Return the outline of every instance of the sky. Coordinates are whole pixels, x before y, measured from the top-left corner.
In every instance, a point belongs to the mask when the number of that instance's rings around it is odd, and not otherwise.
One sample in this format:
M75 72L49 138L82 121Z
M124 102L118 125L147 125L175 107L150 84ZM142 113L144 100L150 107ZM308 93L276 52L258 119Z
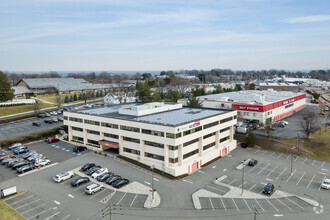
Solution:
M272 69L297 70L326 69L330 68L330 0L325 0L0 0L0 70L17 72L30 71L147 71L168 70L229 68L235 70L249 70Z

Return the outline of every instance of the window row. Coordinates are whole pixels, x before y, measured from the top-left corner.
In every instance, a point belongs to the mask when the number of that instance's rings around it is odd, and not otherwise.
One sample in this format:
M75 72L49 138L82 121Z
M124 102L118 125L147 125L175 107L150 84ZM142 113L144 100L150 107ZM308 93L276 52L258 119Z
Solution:
M215 121L215 122L210 123L203 126L203 129L206 129L214 126L219 125L219 121Z
M123 137L123 140L126 141L136 143L140 143L140 140L138 139L127 137Z
M179 146L175 146L169 145L169 150L174 150L172 151L178 150Z
M107 137L117 139L119 139L119 136L117 135L112 134L108 133L104 133L104 136Z
M190 152L183 155L183 159L185 159L192 156L196 154L198 154L199 150L197 149L195 150L194 150Z
M98 141L93 140L89 139L86 141L90 144L95 145L99 145L98 142Z
M177 163L178 162L178 158L169 158L169 163Z
M100 124L101 123L97 121L89 120L85 119L84 122L85 124L89 124L99 126Z
M161 144L153 142L148 141L144 141L145 145L146 145L150 146L164 149L164 144Z
M202 126L201 126L194 128L183 132L183 136L184 136L195 133L202 130Z
M79 131L79 132L83 132L83 129L78 127L72 127L72 130Z
M85 140L81 137L76 136L72 136L72 140L79 141L77 142L82 142Z
M118 129L118 125L116 124L107 123L101 122L101 126L106 127L117 129Z
M132 149L126 148L124 146L123 151L125 152L133 154L140 155L140 151Z
M230 117L220 120L220 124L225 123L232 120L234 118L231 117Z
M120 128L122 130L130 131L140 133L140 128L133 127L121 125Z
M100 135L100 132L92 130L87 130L87 134L88 133L96 135Z
M227 128L222 129L221 128L220 133L224 132L231 129L229 128L231 127L227 127Z
M228 136L226 137L225 137L221 139L220 138L220 143L225 142L227 139L228 141L230 137Z
M164 156L159 155L146 152L145 153L145 157L147 157L159 160L164 161Z
M166 133L166 137L169 138L175 139L176 138L180 138L182 135L181 131L180 133L172 134L174 133Z
M164 132L157 131L145 129L142 129L142 133L151 135L164 137Z
M203 139L206 139L215 135L217 133L215 132L211 133L207 135L205 135L204 134Z
M198 142L199 140L199 138L196 138L196 139L183 143L183 147L185 147L194 143Z
M216 145L216 142L213 142L207 145L203 146L203 150L205 150L212 147Z
M73 117L69 117L69 121L79 122L82 123L83 121L83 119Z

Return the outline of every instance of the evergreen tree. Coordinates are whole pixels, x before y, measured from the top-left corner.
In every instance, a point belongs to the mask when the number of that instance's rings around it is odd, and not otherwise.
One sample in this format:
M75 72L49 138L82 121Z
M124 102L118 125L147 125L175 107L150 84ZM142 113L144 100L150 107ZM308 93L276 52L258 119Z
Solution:
M77 96L78 95L74 94L73 99L75 101L77 101Z
M151 87L148 82L143 83L141 82L137 82L136 86L137 92L136 91L136 96L138 100L146 103L148 102L152 102L153 98L151 94Z
M153 102L161 102L162 100L160 93L160 91L158 89L154 92L153 97Z
M96 93L96 98L100 97L100 94L98 90Z
M6 75L1 70L0 73L0 102L4 102L10 100L12 100L14 97L14 91L11 87L11 85Z
M81 92L79 95L79 99L78 97L79 100L83 100L83 94Z
M180 92L177 90L175 90L171 92L169 96L169 101L172 102L177 102L177 100L181 98Z
M186 104L187 106L194 107L202 107L203 105L201 101L200 102L199 98L197 98L194 96L190 98L189 97L187 102Z
M73 100L74 100L72 95L70 95L70 99L69 102L73 102Z
M99 96L102 97L103 97L103 91L101 89Z
M64 101L64 103L68 103L69 102L69 98L68 95L66 95Z
M95 98L95 93L93 91L91 94L91 98Z
M246 138L246 142L248 146L253 147L255 143L255 138L254 134L250 132Z
M217 85L216 90L213 91L214 94L223 93L224 93L224 91L222 87L220 86L222 85Z

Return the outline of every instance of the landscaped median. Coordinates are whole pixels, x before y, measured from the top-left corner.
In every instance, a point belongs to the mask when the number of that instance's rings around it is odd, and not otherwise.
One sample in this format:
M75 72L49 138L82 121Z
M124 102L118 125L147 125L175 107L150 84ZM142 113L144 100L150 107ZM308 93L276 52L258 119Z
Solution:
M0 219L9 220L23 220L26 218L24 218L18 213L13 209L5 203L5 200L10 198L14 196L12 196L7 198L1 199L0 200ZM25 191L19 191L15 196L20 194L24 192Z

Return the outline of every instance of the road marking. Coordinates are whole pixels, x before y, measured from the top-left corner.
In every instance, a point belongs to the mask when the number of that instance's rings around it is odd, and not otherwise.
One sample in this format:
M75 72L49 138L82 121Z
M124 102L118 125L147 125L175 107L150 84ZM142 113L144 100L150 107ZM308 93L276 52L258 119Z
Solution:
M236 188L241 188L242 187L242 183L241 185ZM244 185L247 181L244 181L243 184Z
M326 178L327 177L324 177L318 189L318 192L321 188L321 186L323 182Z
M256 199L254 199L259 206L264 212L265 210L263 208Z
M59 204L61 203L55 200L54 201L57 205L61 205Z
M307 159L307 156L304 161L304 163Z
M224 156L232 157L232 155L228 154Z
M267 183L261 182L259 182L263 185L267 185Z
M63 151L67 149L65 148L60 149Z
M277 211L279 210L271 203L270 203L268 199L265 200Z
M224 169L223 172L227 170L228 169Z
M209 196L209 200L213 211L214 211L214 207L210 197Z
M312 178L307 187L308 188L313 180L316 174L314 174Z
M288 200L303 210L305 209L299 205L287 197L285 198Z
M213 169L217 167L215 166L212 167Z
M297 158L293 161L297 161L299 157L300 156L296 157Z
M44 204L41 204L30 209L23 212L20 212L20 214L26 213L37 208L38 208L42 206L47 204L46 203L42 203Z
M315 159L312 164L312 167L316 161Z
M46 210L31 217L28 219L32 219L39 215L40 215L52 209L56 209L58 207L53 207L51 208L50 208Z
M68 194L69 197L74 198L74 196L70 194Z
M150 185L150 183L146 181L143 182L147 184Z
M251 209L244 198L242 198L245 203L251 212Z
M321 167L322 168L325 162L324 160L322 164Z
M270 163L267 165L256 174L258 175L266 168L270 165Z
M268 177L278 166L277 164L276 167L265 177Z
M115 190L114 192L113 192L107 196L105 197L101 200L100 199L100 203L104 203L104 204L108 202L116 192Z
M256 168L256 167L262 163L261 161L260 163L256 165L251 169L247 172L249 172Z
M183 179L182 181L187 182L191 184L193 184L193 182Z
M98 191L99 192L93 193L95 194L88 199L92 199L98 195L99 194L97 193L102 191L102 189Z
M321 168L321 170L326 171L328 171L328 169Z
M40 200L40 198L38 199L33 201L20 206L15 208L16 210L28 205Z
M286 167L276 179L276 181L279 177L280 176L282 175L287 168Z
M286 180L287 183L292 176L293 176L296 171L296 169L295 169L292 174L293 175L288 176L290 177Z
M254 153L256 154L256 153L260 151L258 150L257 149Z
M283 217L283 214L274 214L274 217Z
M68 215L61 220L64 220L66 219L71 216L69 215Z
M266 178L266 180L272 182L274 180Z
M82 193L79 194L82 195L86 193L84 190Z
M204 172L199 170L198 172L200 173L204 173Z
M10 205L12 205L25 200L30 198L36 196L35 194L32 195L27 197L21 200L11 203Z
M235 180L229 183L229 185L230 185L236 181L238 179L235 179Z
M252 189L257 185L255 184L247 191L251 191L251 189Z
M207 187L215 190L221 192L225 193L227 192L213 187L211 186L205 186Z
M285 204L283 202L276 198L276 200L280 202L281 203L291 211L293 210Z
M290 153L286 159L287 161L290 156L291 156Z
M304 172L304 173L299 180L296 185L298 185L301 180L305 174L307 172Z
M277 158L280 158L283 154L282 152Z
M130 208L132 206L138 194L136 194L133 200L130 205Z
M326 173L321 172L317 172L322 175L326 175Z
M72 191L76 191L86 186L82 185L82 186L76 187L77 188Z
M232 199L232 200L237 209L238 213L239 211L239 210L233 198Z
M120 199L116 205L118 205L126 195L128 193L125 193L121 199Z
M47 218L45 219L48 220L52 218L62 212L58 212L54 214Z
M270 154L271 157L275 152L272 152L274 153Z
M220 198L221 201L225 210L226 212L227 210L222 199Z
M155 178L153 178L154 180L159 182L159 180Z

